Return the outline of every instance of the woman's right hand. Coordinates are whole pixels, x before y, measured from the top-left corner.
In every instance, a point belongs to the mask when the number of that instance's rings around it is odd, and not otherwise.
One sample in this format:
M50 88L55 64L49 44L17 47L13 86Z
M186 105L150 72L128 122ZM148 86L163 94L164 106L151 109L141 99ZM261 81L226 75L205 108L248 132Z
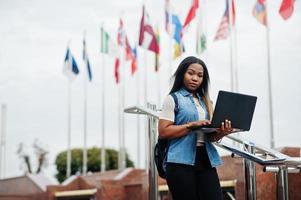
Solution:
M211 122L208 120L201 120L197 121L189 122L186 124L188 129L193 129L203 126L209 125Z

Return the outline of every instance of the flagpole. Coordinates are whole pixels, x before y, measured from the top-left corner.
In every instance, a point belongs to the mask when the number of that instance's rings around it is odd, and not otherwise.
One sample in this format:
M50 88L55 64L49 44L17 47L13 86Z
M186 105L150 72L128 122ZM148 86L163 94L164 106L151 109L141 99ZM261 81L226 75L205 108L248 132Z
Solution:
M100 165L101 172L105 172L106 168L105 163L105 156L106 152L105 147L105 58L103 52L102 54L102 70L101 74L102 84L101 99L102 104L101 121L102 126L101 135L101 167ZM103 34L101 34L101 44L103 48L104 37L103 39ZM102 26L103 28L103 23Z
M1 125L0 142L0 179L4 178L5 177L6 155L6 132L7 112L7 108L6 104L2 104L1 107Z
M119 70L120 74L119 91L119 108L118 112L119 118L119 152L118 161L119 169L121 170L125 169L126 166L125 161L125 150L124 127L124 111L123 113L124 105L124 101L125 79L124 61L124 49L123 49L125 46L125 35L124 31L122 31L121 40L122 50L121 50L119 55L120 57L120 65ZM120 19L122 19L121 16ZM122 29L124 28L123 26Z
M207 20L206 7L207 5L206 0L203 0L203 2L204 6L201 6L202 12L203 10L201 17L202 15L202 25L204 32L203 30L205 42L203 49L204 47L203 52L204 56L207 60L208 58L208 51L206 51L207 49L207 22L206 24Z
M268 92L269 110L270 128L270 147L273 148L275 147L274 128L273 119L273 111L272 92L272 86L271 73L270 54L270 40L269 27L268 12L267 10L266 12L266 28L267 46L267 69L268 87ZM267 1L265 1L266 7L266 8L268 11L267 5Z
M100 154L101 163L100 168L101 172L107 171L106 170L106 158L105 139L105 90L106 92L105 83L105 64L106 66L104 53L103 51L101 56L102 58L102 66L101 77L102 82L101 101L101 126L101 147ZM104 31L103 22L101 25L101 50L102 52L104 47L105 49L104 42L105 40L104 35Z
M140 126L141 120L140 115L136 115L137 117L137 168L138 168L142 167L139 165L141 164L140 157L141 157L140 152L140 134L141 134L140 130ZM140 84L141 74L141 67L139 71L139 68L136 73L136 80L137 84L136 82L137 96L137 105L140 105L140 86L139 82Z
M148 98L147 93L148 95L147 88L147 82L148 84L147 77L147 53L145 49L143 50L144 52L144 80L145 78L144 83L145 81L144 88L145 86L144 91L144 98L145 96L144 101L145 101L144 104L147 108L148 106ZM148 142L146 136L147 138L148 126L148 117L145 117L145 143L146 147L148 146ZM148 152L146 148L145 153L146 158L145 160L145 164L147 170L148 162Z
M233 2L235 1L233 0L231 1L231 12L230 12L232 17L231 21L232 32L231 30L232 40L232 45L233 53L232 51L233 63L233 70L234 76L233 74L234 84L234 91L237 92L239 91L238 82L238 74L237 57L237 45L236 30L236 26L232 24L233 23L233 19L235 20L233 15L232 10L236 8L233 8L234 2L232 5L232 1Z
M87 73L85 74L87 74L84 79L84 127L83 125L84 131L84 136L83 141L84 139L83 154L83 175L86 175L87 173L87 103L88 99L87 94L87 88L88 68L86 71ZM85 54L83 55L85 60L84 59L84 63L88 59L86 53L86 51ZM86 33L84 31L84 42L85 40L85 35ZM84 48L86 48L86 46L82 47ZM83 50L85 51L87 50L85 49ZM86 65L88 64L86 63L85 63Z
M67 178L70 177L71 173L71 81L69 77L68 82L68 109L67 113L68 117L67 122L68 120L67 131L67 165L66 176Z
M84 139L83 137L84 141L83 156L83 175L86 175L87 171L87 77L85 77L84 82Z
M230 27L229 25L230 39L230 86L232 93L234 90L234 78L233 73L234 75L233 57L233 44L232 46L233 41L232 30L233 29L232 24L233 17L232 14L232 2L231 0L227 0L228 4L228 9L229 23Z
M161 54L155 54L155 63L156 61L155 65L157 66L155 66L157 69L156 68L157 72L156 70L157 76L157 84L158 100L158 104L157 104L158 106L156 107L159 107L161 100L160 83L160 59L159 55ZM157 24L156 30L156 34L155 34L159 45L160 43L160 31L158 26Z
M125 80L124 79L124 75L121 75L124 73L122 69L125 66L121 66L124 64L121 56L120 63L120 69L119 67L120 72L120 76L119 91L119 107L118 111L119 121L119 148L118 165L120 170L126 169L125 168L125 160L124 143L124 119L123 115L124 101L124 85L122 85Z
M121 85L122 89L121 98L121 108L120 112L121 118L121 142L122 164L122 169L125 169L126 167L125 149L125 132L124 113L124 109L125 91L125 71L124 66L121 65L120 69L121 75L120 74L121 80ZM124 58L124 57L125 56L121 57Z
M168 30L171 37L169 37L169 46L170 52L169 56L170 54L169 63L169 69L170 85L169 83L170 88L172 87L171 84L172 86L171 78L173 74L172 73L172 67L173 53L173 49L172 45L173 41L173 34L174 34L172 30L172 14L171 5L169 1L168 2L169 4L168 9L169 7L168 18L169 16ZM181 46L180 48L182 48Z

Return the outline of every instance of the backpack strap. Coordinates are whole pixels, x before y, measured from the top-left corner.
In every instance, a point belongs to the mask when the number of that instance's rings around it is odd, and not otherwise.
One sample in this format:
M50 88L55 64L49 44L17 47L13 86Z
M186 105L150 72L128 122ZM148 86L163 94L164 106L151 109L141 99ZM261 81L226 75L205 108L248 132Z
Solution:
M175 103L175 107L174 109L175 117L177 115L179 110L178 103L178 99L175 93L171 93L171 95Z

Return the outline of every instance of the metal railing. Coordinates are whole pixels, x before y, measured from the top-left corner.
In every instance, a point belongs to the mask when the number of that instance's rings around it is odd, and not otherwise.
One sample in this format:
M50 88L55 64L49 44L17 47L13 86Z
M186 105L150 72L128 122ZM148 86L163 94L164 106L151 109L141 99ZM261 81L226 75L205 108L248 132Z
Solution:
M246 199L251 200L256 200L256 171L255 162L263 166L265 172L273 172L276 174L277 188L277 199L282 200L288 200L288 173L300 173L301 167L301 158L294 158L283 154L275 150L267 148L233 135L228 135L227 138L241 145L242 148L232 145L230 145L225 142L215 143L218 146L232 153L232 155L236 155L242 157L244 161L246 189ZM146 170L148 175L148 181L149 191L148 196L149 200L158 200L158 194L157 171L155 167L154 156L154 149L158 134L157 132L157 128L159 116L157 112L155 104L148 104L146 108L139 106L130 107L125 109L124 112L129 113L146 115L148 120L147 129L147 137L148 139L146 143L148 144L146 148L148 152L148 165Z

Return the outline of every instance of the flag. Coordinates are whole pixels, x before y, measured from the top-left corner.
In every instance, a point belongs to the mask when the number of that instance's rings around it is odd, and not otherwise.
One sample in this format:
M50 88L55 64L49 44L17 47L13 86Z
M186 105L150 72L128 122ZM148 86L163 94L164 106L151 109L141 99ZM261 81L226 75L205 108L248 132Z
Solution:
M173 39L175 40L174 47L174 58L176 58L182 55L182 54L185 50L184 51L184 47L182 39L182 31L183 27L178 16L173 14L172 15L172 27Z
M101 27L101 53L108 54L108 55L117 56L119 55L118 48L117 44L112 41L108 33L108 32L105 31L103 27Z
M119 58L116 58L115 61L115 66L114 75L116 84L120 83L119 82Z
M63 74L64 74L71 80L73 80L76 76L77 75L79 74L79 70L76 62L74 57L73 56L70 51L70 49L68 46L67 49L64 62L63 70Z
M204 28L203 23L202 13L200 11L199 16L197 23L196 45L196 53L199 54L203 53L207 47L207 40Z
M230 24L229 13L229 9L228 0L226 0L226 6L225 11L223 15L222 19L220 23L216 34L214 39L215 41L218 40L227 39L227 38L229 34ZM235 23L235 11L234 0L232 0L232 23L233 27Z
M171 30L171 9L170 2L169 0L165 0L165 28L166 32L170 35L172 35Z
M184 51L184 46L182 40L182 33L183 27L180 21L179 17L171 12L171 8L169 0L166 0L165 7L165 28L167 32L174 40L174 48L173 57L176 58L180 56L181 56Z
M192 6L191 7L186 17L183 27L183 29L186 28L187 25L192 21L196 14L196 11L199 6L198 0L193 0Z
M255 5L253 9L253 15L258 21L259 22L264 25L267 26L267 12L265 4L265 0L257 0Z
M196 50L197 54L200 54L204 52L207 47L207 39L205 33L202 32L201 35L198 35L196 45Z
M85 62L87 69L88 77L90 82L92 79L92 73L90 64L89 59L87 54L86 45L86 41L84 37L83 42L83 61Z
M144 48L158 54L159 52L159 44L156 38L156 36L150 22L149 16L146 12L144 6L143 7L143 11L140 26L139 45Z
M181 54L185 52L185 50L184 45L182 41L180 42L182 43L179 43L175 42L174 45L174 51L173 58L175 59L180 56L183 55Z
M133 74L136 72L137 68L137 53L136 48L133 48L131 47L128 39L123 26L123 22L120 18L120 23L118 31L118 35L117 39L118 41L118 45L125 49L125 60L130 60L131 62L131 73Z
M133 56L131 66L131 73L134 74L137 70L137 47L136 47L132 49L132 54Z
M295 0L283 0L280 7L279 12L279 13L282 17L285 21L286 20L291 17L292 14L294 10L294 4Z

